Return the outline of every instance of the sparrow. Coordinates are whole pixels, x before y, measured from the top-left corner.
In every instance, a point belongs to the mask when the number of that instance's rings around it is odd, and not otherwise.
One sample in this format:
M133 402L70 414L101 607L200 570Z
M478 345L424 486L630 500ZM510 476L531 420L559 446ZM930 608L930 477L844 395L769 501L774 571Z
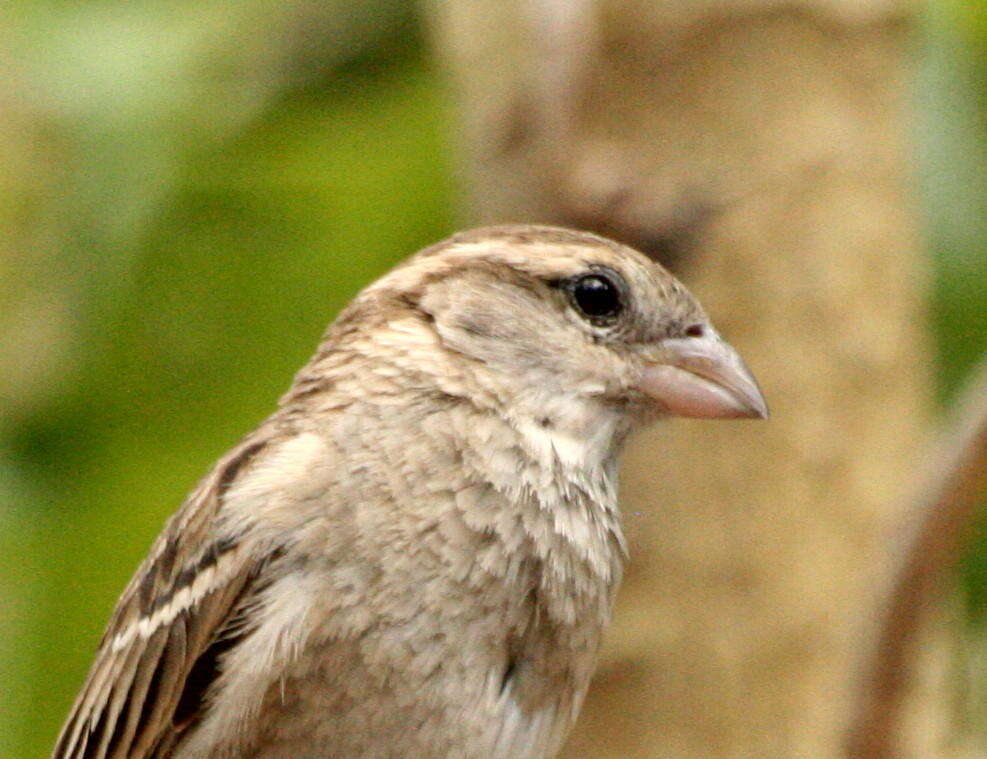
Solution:
M542 759L558 752L584 700L626 554L617 499L618 454L631 431L662 417L763 418L768 414L762 394L738 355L717 333L695 298L667 271L634 250L592 234L544 226L501 226L460 233L418 253L362 291L328 328L313 358L302 368L274 414L221 459L171 518L117 604L88 675L57 741L52 759Z

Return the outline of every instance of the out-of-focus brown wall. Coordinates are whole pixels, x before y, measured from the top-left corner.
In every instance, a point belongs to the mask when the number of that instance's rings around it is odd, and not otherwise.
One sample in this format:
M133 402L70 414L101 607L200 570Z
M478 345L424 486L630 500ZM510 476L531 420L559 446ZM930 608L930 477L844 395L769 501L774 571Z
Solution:
M463 133L461 155L475 221L534 220L591 227L638 246L671 266L699 296L724 334L741 350L760 379L774 414L768 423L710 424L668 421L638 441L627 462L623 503L633 550L629 570L597 678L566 757L825 757L838 755L853 698L854 675L873 620L890 533L903 515L897 510L926 430L931 360L925 320L926 263L918 252L906 133L909 16L904 4L890 0L789 2L588 0L560 3L547 0L452 0L432 5L434 37L457 96ZM931 756L940 739L936 699L926 691L920 717L902 738L910 756Z

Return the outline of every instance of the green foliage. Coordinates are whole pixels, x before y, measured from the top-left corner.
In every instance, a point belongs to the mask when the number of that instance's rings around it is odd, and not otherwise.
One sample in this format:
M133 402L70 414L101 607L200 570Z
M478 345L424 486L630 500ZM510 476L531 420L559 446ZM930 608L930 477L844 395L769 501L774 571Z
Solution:
M918 87L922 109L919 115L920 178L924 194L927 225L927 239L936 263L936 286L932 315L940 347L944 395L950 395L959 385L971 365L987 352L987 143L987 3L964 3L947 0L928 5L926 16L926 52L920 63Z
M0 550L5 566L0 583L5 647L0 648L0 755L10 758L44 756L85 671L112 604L161 525L212 461L269 412L334 315L360 287L407 253L450 232L452 203L441 91L423 61L413 31L398 29L389 40L345 65L264 91L265 105L233 129L203 140L203 145L155 146L163 130L131 123L101 145L92 143L94 122L85 121L82 136L65 137L83 156L63 183L68 195L51 200L56 248L38 277L72 277L67 377L29 406L4 431L0 494L11 507L0 513ZM139 214L129 194L144 195ZM143 150L163 152L151 161Z
M927 222L927 238L936 266L931 316L940 354L940 386L944 399L951 399L974 363L987 356L987 93L987 4L946 1L929 4L926 16L926 53L921 62L919 85L921 108L919 127L920 171ZM982 625L987 618L987 517L982 518L961 565L961 586L971 619Z

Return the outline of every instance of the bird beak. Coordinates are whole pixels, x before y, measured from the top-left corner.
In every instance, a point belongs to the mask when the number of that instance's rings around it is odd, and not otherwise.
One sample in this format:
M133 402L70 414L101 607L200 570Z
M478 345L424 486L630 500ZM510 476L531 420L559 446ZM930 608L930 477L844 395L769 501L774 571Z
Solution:
M657 360L647 364L638 388L660 405L665 412L671 415L695 418L768 418L768 410L765 400L754 378L736 351L716 335L702 337L664 340L658 346Z

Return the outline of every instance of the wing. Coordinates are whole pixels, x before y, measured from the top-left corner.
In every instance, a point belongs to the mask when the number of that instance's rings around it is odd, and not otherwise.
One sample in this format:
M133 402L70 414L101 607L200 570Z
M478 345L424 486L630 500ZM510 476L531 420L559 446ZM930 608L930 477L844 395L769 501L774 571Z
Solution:
M244 613L263 585L263 568L278 556L257 557L233 534L220 535L216 522L227 488L274 437L262 428L223 458L171 519L118 602L85 683L60 734L51 759L149 759L162 755L200 716L206 691L216 676L219 656L245 634Z

